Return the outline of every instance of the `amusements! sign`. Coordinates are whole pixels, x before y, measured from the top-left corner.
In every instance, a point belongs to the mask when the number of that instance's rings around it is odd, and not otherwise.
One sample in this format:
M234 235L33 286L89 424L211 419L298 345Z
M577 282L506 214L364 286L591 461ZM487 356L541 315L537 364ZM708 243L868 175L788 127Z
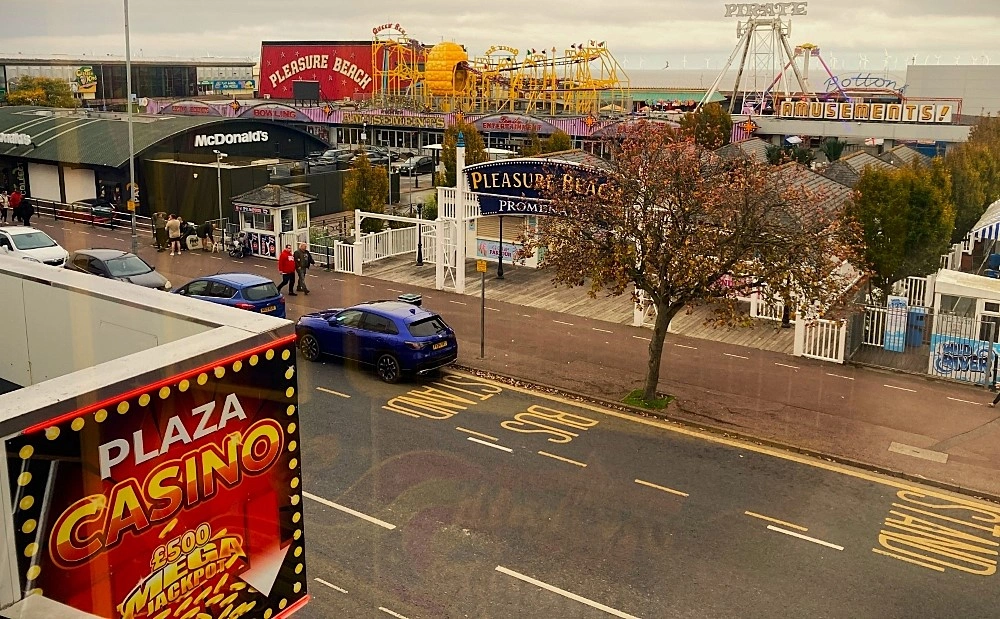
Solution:
M75 412L51 425L36 427L6 441L7 465L12 488L19 577L22 588L44 598L56 614L69 608L102 617L129 619L281 617L306 601L306 587L298 441L294 338L288 338Z
M815 101L798 101L787 99L780 102L778 116L785 118L827 120L839 120L922 123L951 123L955 106L949 103L939 104L907 103L896 104L853 102L842 103Z

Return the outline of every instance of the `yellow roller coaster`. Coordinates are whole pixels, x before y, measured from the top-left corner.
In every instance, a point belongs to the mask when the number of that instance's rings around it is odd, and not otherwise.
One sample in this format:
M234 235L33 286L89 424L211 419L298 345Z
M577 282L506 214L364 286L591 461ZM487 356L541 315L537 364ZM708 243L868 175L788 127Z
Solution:
M493 46L471 61L464 47L452 42L443 42L428 49L419 49L411 40L376 36L373 45L374 102L393 107L427 111L475 113L517 113L559 115L591 115L596 117L631 110L629 80L621 66L602 42L590 41L586 44L574 44L560 54L555 46L549 50L527 50L521 59L519 49L506 46Z

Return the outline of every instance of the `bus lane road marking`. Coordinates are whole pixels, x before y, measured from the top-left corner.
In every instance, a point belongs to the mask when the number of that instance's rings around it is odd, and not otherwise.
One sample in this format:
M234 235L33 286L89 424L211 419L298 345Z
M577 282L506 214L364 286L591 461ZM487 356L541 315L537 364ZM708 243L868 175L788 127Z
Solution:
M508 453L512 453L514 449L500 445L492 443L479 439L469 436L466 440L473 442L498 450L503 451Z
M803 532L807 532L808 528L775 518L774 518L749 511L745 511L744 514L748 516L783 526L791 529L795 529Z
M392 524L328 500L308 492L303 491L302 495L307 498L324 505L356 517L386 529L390 530L394 530L397 526Z
M635 616L594 601L528 576L499 565L494 570L514 578L580 603L602 611L606 613L624 619L640 619Z
M455 374L446 374L439 380L429 384L409 390L401 395L390 398L382 408L386 410L417 419L422 418L437 420L445 420L503 392L503 388L495 384L483 382L473 377Z
M588 464L560 456L544 451L537 451L538 454L549 458L557 460L580 467L581 468L585 468Z

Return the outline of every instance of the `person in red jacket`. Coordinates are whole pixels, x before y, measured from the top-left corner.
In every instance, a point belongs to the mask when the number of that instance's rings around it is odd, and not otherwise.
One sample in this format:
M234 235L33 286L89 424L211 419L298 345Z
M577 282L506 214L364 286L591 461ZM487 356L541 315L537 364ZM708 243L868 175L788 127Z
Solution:
M288 243L278 257L278 269L282 276L282 281L277 287L279 293L286 284L289 286L287 296L298 296L295 292L295 279L296 263L292 251L292 246Z

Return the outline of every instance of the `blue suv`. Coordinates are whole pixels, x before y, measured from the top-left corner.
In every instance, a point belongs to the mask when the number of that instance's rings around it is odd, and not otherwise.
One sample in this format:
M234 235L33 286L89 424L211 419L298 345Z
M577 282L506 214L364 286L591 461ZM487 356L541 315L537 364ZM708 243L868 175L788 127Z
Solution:
M285 299L277 289L273 281L260 275L245 273L228 273L200 277L191 281L173 292L177 294L282 318L286 317Z
M388 383L395 383L406 375L423 375L456 361L458 353L457 339L454 332L438 314L419 307L419 297L412 302L394 301L375 301L340 309L331 309L301 316L296 325L300 352L305 359L314 361L325 355L356 361L364 365L374 367L379 378Z

